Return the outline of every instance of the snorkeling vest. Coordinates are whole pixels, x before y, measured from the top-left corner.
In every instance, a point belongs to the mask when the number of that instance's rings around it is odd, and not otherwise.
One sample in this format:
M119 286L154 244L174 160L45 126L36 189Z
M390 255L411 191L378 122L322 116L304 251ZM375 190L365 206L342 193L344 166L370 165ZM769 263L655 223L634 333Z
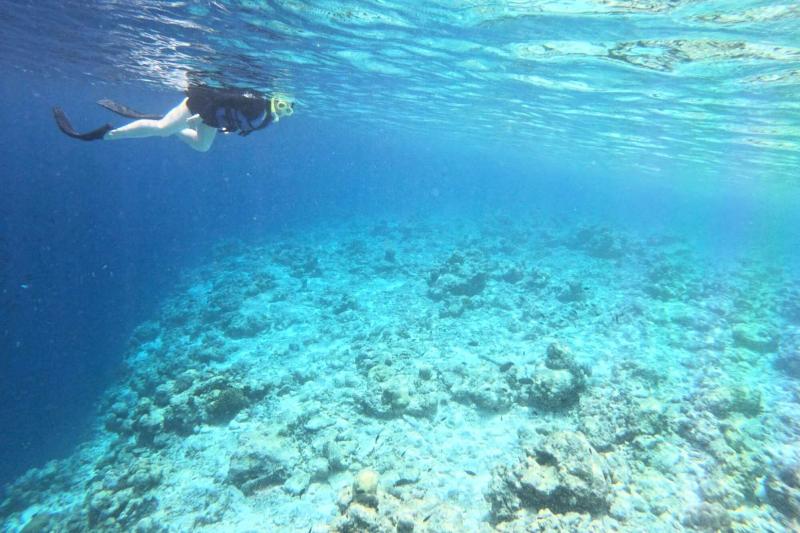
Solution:
M264 95L252 90L207 87L209 86L192 86L186 92L187 98L187 106L192 114L199 114L204 123L226 133L236 132L244 136L267 126L272 120L269 108L270 102Z

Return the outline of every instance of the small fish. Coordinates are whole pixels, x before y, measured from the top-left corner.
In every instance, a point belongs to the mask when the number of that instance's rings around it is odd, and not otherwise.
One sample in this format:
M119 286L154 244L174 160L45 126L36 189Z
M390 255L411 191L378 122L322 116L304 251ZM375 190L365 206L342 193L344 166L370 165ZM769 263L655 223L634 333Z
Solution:
M475 476L477 474L474 471L465 469L464 472L471 476Z
M23 289L28 289L31 287L28 284L24 283L22 284L20 284L20 288Z

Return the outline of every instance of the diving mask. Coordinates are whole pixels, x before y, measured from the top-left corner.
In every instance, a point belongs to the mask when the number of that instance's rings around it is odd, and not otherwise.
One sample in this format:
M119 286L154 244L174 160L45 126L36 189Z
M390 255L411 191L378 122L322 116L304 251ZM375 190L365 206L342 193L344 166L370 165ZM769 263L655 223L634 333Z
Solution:
M293 103L281 97L272 97L270 100L270 109L274 122L278 122L281 118L291 116L293 113Z

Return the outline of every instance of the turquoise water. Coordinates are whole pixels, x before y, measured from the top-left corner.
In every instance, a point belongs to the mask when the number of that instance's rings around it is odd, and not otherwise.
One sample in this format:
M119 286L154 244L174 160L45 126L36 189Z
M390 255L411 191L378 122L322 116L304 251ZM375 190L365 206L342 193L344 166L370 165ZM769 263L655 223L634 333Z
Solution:
M800 173L800 9L791 2L628 0L496 2L95 1L89 2L0 2L2 26L0 132L0 431L0 530L11 531L269 532L794 531L800 528L800 261ZM106 96L146 112L165 112L177 104L189 82L251 87L293 98L296 114L246 138L218 135L210 152L197 154L173 138L81 143L62 135L52 122L51 106L62 105L80 131L124 121L93 104Z
M635 0L577 2L486 2L434 1L411 4L390 2L137 2L6 4L15 36L5 46L24 67L41 62L41 49L56 51L77 66L90 80L137 79L159 86L185 85L185 71L193 69L211 78L287 91L309 106L305 113L319 119L335 120L342 115L366 128L387 127L411 132L458 131L459 139L517 148L559 161L580 155L581 162L614 174L688 179L765 180L786 184L796 176L800 111L796 96L800 47L796 30L797 8L792 2Z

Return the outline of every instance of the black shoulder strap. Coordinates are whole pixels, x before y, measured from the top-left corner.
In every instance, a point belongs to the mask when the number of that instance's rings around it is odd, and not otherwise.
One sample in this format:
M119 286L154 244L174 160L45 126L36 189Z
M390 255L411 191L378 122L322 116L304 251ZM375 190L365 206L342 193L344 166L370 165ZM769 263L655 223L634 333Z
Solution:
M272 117L268 108L264 120L256 127L246 130L240 131L239 135L246 136L253 132L266 128L272 121Z
M90 141L102 139L108 131L112 130L113 126L110 124L106 124L94 130L84 133L78 133L72 126L63 110L59 107L54 107L53 112L57 125L62 132L73 138L86 141Z
M240 130L240 125L238 120L236 116L235 110L229 106L223 107L225 116L226 124L223 130L227 133L238 131Z

